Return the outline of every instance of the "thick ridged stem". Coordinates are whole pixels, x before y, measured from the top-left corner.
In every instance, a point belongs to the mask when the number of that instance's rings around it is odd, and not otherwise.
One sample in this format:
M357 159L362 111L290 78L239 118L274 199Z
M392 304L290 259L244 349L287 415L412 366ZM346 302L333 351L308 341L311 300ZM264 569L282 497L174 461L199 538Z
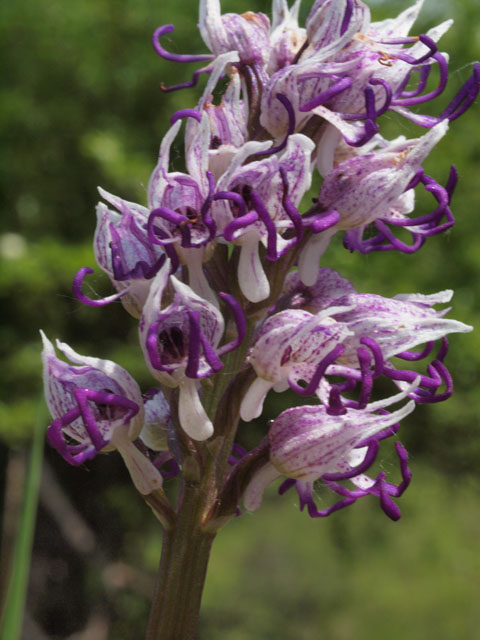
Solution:
M183 500L174 526L169 530L164 530L161 559L146 636L146 640L195 640L202 594L211 547L216 533L206 532L202 526L202 517L206 496L202 486L193 483L187 484L184 489Z

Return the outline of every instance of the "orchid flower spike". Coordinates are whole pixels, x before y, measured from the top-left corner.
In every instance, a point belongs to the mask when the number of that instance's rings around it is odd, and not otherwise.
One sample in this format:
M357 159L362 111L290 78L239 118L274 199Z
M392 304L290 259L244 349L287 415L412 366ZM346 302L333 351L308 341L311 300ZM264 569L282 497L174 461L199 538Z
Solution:
M49 444L57 450L67 462L73 465L80 465L100 453L117 449L125 462L136 488L143 494L148 494L162 486L162 478L158 471L133 443L140 433L143 425L144 411L143 402L139 387L126 370L111 361L78 355L70 346L57 341L57 346L71 362L67 363L57 358L53 345L41 331L43 343L43 374L46 402L53 419L47 431Z

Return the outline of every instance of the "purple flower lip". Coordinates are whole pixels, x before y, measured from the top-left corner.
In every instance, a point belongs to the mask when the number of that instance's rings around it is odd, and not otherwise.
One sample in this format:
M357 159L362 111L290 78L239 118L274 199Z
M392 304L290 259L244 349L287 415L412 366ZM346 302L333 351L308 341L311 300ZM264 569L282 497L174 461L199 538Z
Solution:
M213 197L213 201L226 200L233 202L238 209L237 217L226 225L223 231L223 237L229 242L235 241L235 233L259 221L263 223L267 232L267 259L275 261L301 240L303 236L303 219L296 207L292 203L288 193L288 176L285 167L280 166L279 171L281 176L283 188L282 201L283 210L291 222L295 235L279 252L277 248L277 228L260 196L254 189L248 188L248 198L252 208L247 214L247 205L244 197L233 191L225 191L217 192Z
M398 410L392 413L384 409L405 398L418 380L399 394L388 399L373 403L362 409L350 409L342 414L328 414L324 407L307 406L288 409L274 420L269 431L270 459L265 468L251 483L249 494L253 507L259 501L256 497L276 475L285 475L295 481L301 500L301 508L307 504L313 517L323 517L369 494L377 495L386 513L395 520L399 517L399 510L390 498L400 496L407 486L411 476L407 464L407 453L400 443L396 444L402 475L402 483L397 487L385 482L386 473L380 473L375 480L364 475L374 462L379 450L379 443L395 434L398 429L398 421L410 414L414 408L414 403L410 401ZM313 498L312 490L315 480L321 480L329 489L346 499L319 513ZM291 481L281 485L281 494L295 484ZM352 490L339 483L348 480L356 487Z
M144 413L142 397L138 386L125 369L111 361L81 356L67 345L57 341L57 346L71 362L65 362L56 357L54 346L41 331L43 344L42 359L45 396L53 421L48 429L48 441L71 464L79 464L95 456L99 451L117 448L117 439L131 441L137 436L142 426Z
M428 237L437 235L449 229L456 223L449 205L451 201L458 178L456 167L452 165L447 183L444 188L420 168L407 186L405 192L416 187L420 183L424 186L425 190L433 195L438 205L431 213L413 218L409 217L395 218L384 218L374 221L371 227L375 228L378 233L365 240L359 237L355 230L346 232L344 240L345 247L351 251L357 250L364 254L373 251L379 251L396 250L408 254L418 251L423 245ZM411 233L412 243L408 244L396 237L390 227L404 227Z
M193 380L206 377L220 370L223 366L220 357L239 346L246 334L246 321L240 306L233 296L226 294L219 294L220 299L228 306L236 324L237 336L229 342L219 346L224 331L225 320L217 305L208 301L197 294L186 284L169 275L167 264L157 275L144 308L140 328L141 343L147 363L153 375L163 383L169 386L181 386L186 379ZM172 287L173 298L166 307L163 301L167 286Z
M464 84L446 108L441 112L439 116L433 116L413 113L400 104L392 105L393 109L422 127L429 128L433 127L443 120L447 119L451 122L459 117L470 107L477 97L480 91L480 63L476 62L473 65L473 70L472 74ZM440 87L443 86L445 69L443 62L440 66L441 70ZM420 83L424 86L429 72L422 72ZM438 89L431 93L436 95L434 97L439 94Z

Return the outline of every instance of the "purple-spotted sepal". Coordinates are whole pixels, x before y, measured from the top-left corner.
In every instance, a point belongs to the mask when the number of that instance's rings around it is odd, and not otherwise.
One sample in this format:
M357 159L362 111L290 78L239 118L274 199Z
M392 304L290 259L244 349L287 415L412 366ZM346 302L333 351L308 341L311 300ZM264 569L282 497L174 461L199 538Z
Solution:
M295 58L306 41L306 30L298 26L298 15L300 7L300 0L296 0L290 9L286 0L273 0L272 7L272 21L270 37L270 53L267 67L267 71L270 75L280 69L292 64Z
M215 56L231 51L238 51L241 65L256 65L263 67L267 61L269 50L269 36L270 26L269 19L263 13L254 13L249 11L241 15L232 13L221 14L219 0L200 0L199 29L205 43Z
M334 301L335 305L351 306L351 310L334 316L337 321L345 323L351 333L344 341L345 351L339 360L350 366L355 366L357 351L363 338L374 339L381 351L384 359L388 360L421 345L432 343L451 333L464 333L472 331L473 327L456 320L444 317L450 309L434 310L433 305L450 301L454 291L448 290L431 295L411 294L402 294L392 298L386 298L378 295L351 293Z

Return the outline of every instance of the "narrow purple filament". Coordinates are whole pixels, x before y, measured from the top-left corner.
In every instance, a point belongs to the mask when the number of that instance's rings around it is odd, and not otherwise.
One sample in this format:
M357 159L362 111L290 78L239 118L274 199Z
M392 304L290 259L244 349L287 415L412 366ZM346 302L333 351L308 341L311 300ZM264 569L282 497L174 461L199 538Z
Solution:
M127 424L139 411L138 404L122 396L112 393L77 387L73 392L77 405L61 417L53 421L48 430L48 440L50 445L57 449L64 459L71 464L78 465L95 456L97 452L107 445L108 441L102 436L92 411L88 403L93 402L103 405L120 407L127 410L126 414L122 417L122 424ZM91 445L87 439L77 444L67 444L64 438L62 430L78 418L81 418ZM75 440L83 436L72 435Z
M432 91L426 94L420 95L413 95L409 97L405 97L397 98L391 102L393 105L410 106L423 103L432 100L441 94L444 90L448 81L448 64L443 55L437 52L431 57L438 62L440 73L439 85Z
M105 306L119 299L130 291L128 287L118 293L105 297L106 298L94 299L90 298L82 292L82 285L86 275L94 273L94 270L88 267L82 267L77 273L74 278L72 286L72 292L74 297L81 302L89 306Z
M289 378L288 381L289 386L298 394L302 396L309 396L315 393L321 380L327 369L337 358L341 356L345 349L345 345L338 344L322 359L316 369L314 374L306 387L302 387L296 382Z
M164 93L172 92L186 88L191 88L196 86L198 82L199 76L204 73L211 73L212 69L209 67L205 67L194 72L191 80L183 82L178 84L165 87L163 83L161 83L160 88Z
M202 118L202 114L198 111L194 109L183 109L176 112L171 116L170 121L171 126L176 122L181 119L188 118L194 118L197 122L201 122Z
M330 87L299 107L300 112L308 112L316 107L321 105L328 101L351 86L352 82L351 78L346 77L341 79Z
M295 113L292 105L288 98L281 93L277 93L276 97L286 109L288 117L288 127L287 132L282 142L278 146L273 146L269 149L265 151L260 151L253 154L252 153L252 157L264 156L271 155L278 152L283 150L286 146L290 135L292 135L295 129Z
M160 38L165 35L174 31L174 26L171 24L161 26L156 29L152 37L152 44L157 54L163 58L170 61L186 63L193 62L210 61L214 59L214 54L209 54L197 55L173 54L165 50L160 43Z
M281 253L282 255L292 247L300 242L304 235L303 222L301 215L288 196L288 179L285 167L280 166L280 172L282 180L283 188L282 202L284 210L292 222L294 228L295 234L294 238L285 246Z
M275 225L258 193L254 190L252 190L250 195L254 209L265 226L267 231L267 251L266 255L269 260L274 261L278 259L277 248L277 234Z
M234 242L233 236L235 232L250 225L254 223L259 219L259 214L255 211L250 211L250 212L235 219L228 224L223 231L223 237L229 242Z
M350 23L352 16L353 12L354 4L353 0L347 0L347 4L340 28L340 36L343 36L347 29Z
M232 295L226 293L220 292L219 297L228 304L233 314L237 332L237 337L232 341L219 348L217 352L219 356L223 355L239 347L246 335L247 327L245 316L240 305Z

